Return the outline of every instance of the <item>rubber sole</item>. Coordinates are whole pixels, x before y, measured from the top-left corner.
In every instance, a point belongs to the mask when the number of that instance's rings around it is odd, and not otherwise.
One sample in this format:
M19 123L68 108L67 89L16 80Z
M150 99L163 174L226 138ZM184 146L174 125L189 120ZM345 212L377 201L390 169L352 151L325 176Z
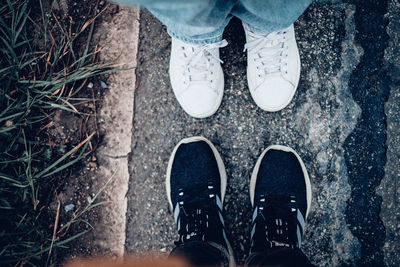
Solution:
M216 113L220 106L222 102L224 91L225 84L224 79L224 75L222 67L220 63L219 62L220 71L219 80L220 82L217 87L217 91L220 92L216 100L216 104L214 106L209 112L200 114L195 114L188 112L188 109L180 102L179 97L175 90L172 88L174 88L172 80L171 69L173 68L172 65L171 60L170 58L169 69L169 74L171 87L176 99L181 107L185 112L187 114L192 117L199 119L201 119L209 117Z
M296 41L297 53L297 61L298 71L296 81L294 88L295 88L290 96L287 101L283 104L277 107L264 107L256 100L257 98L253 95L253 91L257 90L256 89L252 90L251 91L249 87L249 90L253 100L259 108L260 108L265 111L270 112L276 112L281 110L288 106L292 100L297 90L300 78L301 68L301 61L299 52L298 47ZM247 80L249 86L251 84L249 80L250 75L247 75ZM295 31L294 33L294 39L295 37ZM246 71L248 72L248 67Z
M216 159L220 175L221 181L221 201L223 204L226 190L227 182L227 176L225 167L221 157L215 146L207 138L200 136L195 136L193 137L185 138L178 143L175 147L170 157L167 168L166 179L166 188L168 201L172 212L173 212L172 200L170 195L171 193L170 181L171 175L172 166L175 155L178 149L182 144L186 144L199 141L203 141L207 143L210 147ZM228 248L229 257L229 264L231 267L236 266L233 252L232 248L229 242L225 236L224 237L225 241Z
M254 207L254 201L255 187L257 179L257 176L262 160L267 152L272 149L277 150L285 151L286 152L290 152L294 154L298 160L301 166L304 176L306 187L306 191L307 209L305 219L307 219L309 211L311 206L312 196L312 192L310 180L309 175L305 167L304 163L296 151L289 147L280 145L271 145L264 150L258 159L254 168L252 174L250 182L250 198L252 206Z

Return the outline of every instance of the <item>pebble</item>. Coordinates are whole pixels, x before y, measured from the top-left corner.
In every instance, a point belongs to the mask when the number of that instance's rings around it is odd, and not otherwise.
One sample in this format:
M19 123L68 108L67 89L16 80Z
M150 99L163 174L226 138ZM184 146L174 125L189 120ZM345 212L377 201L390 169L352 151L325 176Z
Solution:
M75 207L74 204L69 204L64 207L66 213L67 212L72 211L74 208Z
M107 89L108 87L108 86L105 82L101 81L101 86L103 89Z

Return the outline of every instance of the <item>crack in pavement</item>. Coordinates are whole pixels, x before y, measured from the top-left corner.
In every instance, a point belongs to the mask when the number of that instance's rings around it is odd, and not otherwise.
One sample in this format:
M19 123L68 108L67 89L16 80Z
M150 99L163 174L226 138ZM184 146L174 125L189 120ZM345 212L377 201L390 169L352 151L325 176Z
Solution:
M384 112L384 105L388 98L390 91L388 84L389 78L383 62L385 49L388 44L388 36L386 32L387 21L385 17L387 10L387 1L381 0L373 0L367 1L356 0L349 2L355 5L356 40L364 51L359 63L350 78L350 87L353 98L361 108L361 116L354 131L349 135L344 144L345 156L349 181L351 188L351 196L347 204L346 213L346 219L353 235L357 237L361 245L361 257L356 265L383 266L383 247L385 236L385 228L379 216L382 198L376 194L375 190L383 178L386 159L386 116Z
M129 157L129 154L123 155L118 155L116 156L103 153L99 152L98 154L102 156L114 159L127 158Z

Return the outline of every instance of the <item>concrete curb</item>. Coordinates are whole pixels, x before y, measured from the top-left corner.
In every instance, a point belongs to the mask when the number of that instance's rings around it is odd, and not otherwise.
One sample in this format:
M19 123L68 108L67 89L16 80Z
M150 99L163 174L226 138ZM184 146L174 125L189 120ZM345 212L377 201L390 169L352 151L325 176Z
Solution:
M134 96L136 79L135 74L137 63L137 57L139 29L139 9L113 6L117 14L104 19L97 27L95 38L102 49L100 56L102 61L117 61L123 64L122 67L129 69L110 74L107 83L108 89L105 95L98 115L101 121L100 126L100 131L103 135L103 139L97 151L97 158L99 166L95 174L98 188L103 185L114 175L113 181L107 186L100 200L108 203L98 208L99 219L93 231L93 245L99 248L101 252L111 253L120 257L124 255L127 202L126 194L128 189L129 176L128 167L128 156L131 150Z

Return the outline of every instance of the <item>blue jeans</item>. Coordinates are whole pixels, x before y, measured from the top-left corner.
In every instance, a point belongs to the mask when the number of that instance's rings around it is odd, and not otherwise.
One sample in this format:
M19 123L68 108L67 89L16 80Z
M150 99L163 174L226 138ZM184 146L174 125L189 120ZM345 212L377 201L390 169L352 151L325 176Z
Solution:
M248 24L253 31L258 32L266 33L285 28L292 24L305 10L312 0L168 0L116 0L121 4L140 5L146 8L157 18L167 26L168 32L171 36L188 43L199 44L215 43L221 40L224 29L233 16L237 17Z

